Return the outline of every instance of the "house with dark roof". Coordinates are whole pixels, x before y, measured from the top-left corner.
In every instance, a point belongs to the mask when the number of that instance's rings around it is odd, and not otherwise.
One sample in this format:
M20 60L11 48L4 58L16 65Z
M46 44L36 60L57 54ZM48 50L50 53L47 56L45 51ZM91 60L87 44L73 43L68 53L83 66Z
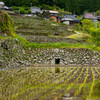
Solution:
M41 9L38 7L31 7L31 13L34 14L38 13L42 14L43 13Z
M6 6L5 6L4 2L0 1L0 9L3 10L10 10L12 8L10 8Z
M63 23L68 25L72 25L76 23L80 23L79 24L82 22L73 15L71 14L65 14L62 19L62 21Z
M0 1L0 8L4 6L5 5L4 2Z
M52 19L52 21L60 23L61 22L61 18L58 14L60 13L58 11L50 10L44 10L42 16L43 14L43 18L44 17L47 19Z

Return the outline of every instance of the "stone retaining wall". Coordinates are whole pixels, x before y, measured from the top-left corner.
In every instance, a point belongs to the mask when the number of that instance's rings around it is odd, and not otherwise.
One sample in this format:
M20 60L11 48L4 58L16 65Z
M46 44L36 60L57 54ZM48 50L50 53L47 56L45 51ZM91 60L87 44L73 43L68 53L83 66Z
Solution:
M61 60L60 61L59 64L66 65L74 64L89 65L96 65L100 64L100 53L96 52L92 52L91 50L85 49L79 48L81 49L74 49L76 48L72 49L70 48L67 48L63 49L35 49L31 51L30 49L31 54L30 52L31 56L30 54L30 61L36 64L55 64L57 59Z
M20 35L23 37L27 39L28 41L38 43L55 43L60 42L61 44L61 42L74 43L85 43L85 41L83 40L77 40L69 38L57 37L53 37L41 36L27 35Z
M8 67L17 67L24 66L32 64L40 64L55 65L55 63L58 63L62 65L74 65L78 64L85 65L99 65L100 63L100 53L96 52L92 52L91 50L85 49L79 48L81 49L62 48L64 49L42 49L36 48L38 49L33 49L29 48L29 50L24 50L24 49L19 40L15 39L9 39L7 40L6 40L0 43L0 68L3 67L3 68Z

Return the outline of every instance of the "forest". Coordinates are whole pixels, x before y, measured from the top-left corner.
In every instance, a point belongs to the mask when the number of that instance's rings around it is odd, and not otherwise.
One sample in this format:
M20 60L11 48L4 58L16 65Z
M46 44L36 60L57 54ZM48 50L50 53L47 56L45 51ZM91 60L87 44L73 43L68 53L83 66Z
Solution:
M8 6L18 6L16 7L20 6L24 6L28 7L32 5L33 6L38 6L43 9L44 8L48 6L52 7L55 6L65 10L66 11L73 12L71 13L81 14L85 11L95 12L96 11L100 9L100 0L1 0Z

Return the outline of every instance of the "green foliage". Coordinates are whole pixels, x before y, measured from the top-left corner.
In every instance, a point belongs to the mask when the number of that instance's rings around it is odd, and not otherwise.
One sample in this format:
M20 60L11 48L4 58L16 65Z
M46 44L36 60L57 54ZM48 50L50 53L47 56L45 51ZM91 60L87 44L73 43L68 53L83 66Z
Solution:
M60 68L58 67L55 68L55 73L60 73Z
M82 25L78 24L75 24L75 29L79 31L82 31Z
M13 6L11 7L15 10L19 10L21 8L19 7Z
M98 16L100 16L100 10L97 10L95 14Z
M0 16L1 14L0 19L0 29L2 32L3 33L13 37L15 32L14 27L14 26L10 17L6 12L0 11Z
M82 22L82 30L88 33L90 32L90 28L93 27L94 27L93 21L92 23L89 19L83 19Z
M81 14L85 11L95 12L96 11L99 9L100 9L100 8L99 4L100 6L100 1L98 0L1 0L4 1L7 6L18 6L16 7L21 6L25 6L30 7L32 2L32 6L38 6L43 9L47 9L52 10L56 9L57 10L60 8L65 10L66 11L72 12L73 13L75 12L77 14Z
M100 99L100 80L98 80L95 85L94 88L93 96L95 97L99 97Z
M91 28L90 31L91 38L94 43L99 44L100 44L100 28L94 29L96 28Z
M53 10L53 7L52 7L48 5L43 4L45 5L43 5L39 8L49 10Z
M26 12L29 14L31 14L31 9L30 9Z
M20 9L20 13L23 14L25 14L25 9L21 7Z
M18 36L20 35L14 34L16 35L12 38L18 38L16 39L20 40L20 42L24 45L28 45L29 43L25 38Z

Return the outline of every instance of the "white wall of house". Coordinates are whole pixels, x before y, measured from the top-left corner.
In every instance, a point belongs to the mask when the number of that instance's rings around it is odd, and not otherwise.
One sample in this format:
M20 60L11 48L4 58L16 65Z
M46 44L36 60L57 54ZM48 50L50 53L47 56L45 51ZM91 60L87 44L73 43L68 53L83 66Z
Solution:
M70 25L70 21L65 21L62 23L69 25Z

